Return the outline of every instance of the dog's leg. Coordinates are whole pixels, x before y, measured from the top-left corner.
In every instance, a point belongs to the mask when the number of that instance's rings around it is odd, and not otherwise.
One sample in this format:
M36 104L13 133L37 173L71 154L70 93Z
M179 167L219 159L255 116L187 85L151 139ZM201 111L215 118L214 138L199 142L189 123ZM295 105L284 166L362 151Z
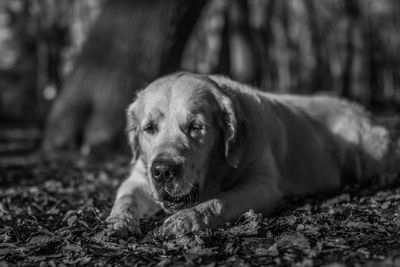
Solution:
M140 230L139 219L146 215L151 215L161 208L157 205L151 197L150 189L145 174L145 169L142 162L139 160L134 166L130 175L120 186L118 190L115 202L110 215L106 220L112 230L121 236L126 236L130 233L136 233L141 234Z
M244 213L251 209L258 213L265 215L270 214L276 207L282 199L282 194L278 188L277 181L278 174L273 165L272 161L269 161L270 168L266 172L251 173L239 180L231 190L219 193L216 197L187 209L179 211L167 218L159 230L160 234L166 237L177 236L190 232L201 230L207 228L212 228L233 220L239 217ZM261 168L250 168L259 170Z

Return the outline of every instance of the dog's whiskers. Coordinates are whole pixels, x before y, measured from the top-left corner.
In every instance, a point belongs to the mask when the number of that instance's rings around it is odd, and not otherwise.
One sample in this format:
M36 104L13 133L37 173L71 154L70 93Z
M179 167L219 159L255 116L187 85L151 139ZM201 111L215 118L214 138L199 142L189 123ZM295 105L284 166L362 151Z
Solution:
M190 190L188 195L184 197L188 198L189 202L189 206L190 205L193 203L195 203L196 199L196 196L192 194L193 189L194 190L198 190L198 186L196 186L196 185L189 182L185 182L191 186L191 190ZM193 201L192 200L193 197Z

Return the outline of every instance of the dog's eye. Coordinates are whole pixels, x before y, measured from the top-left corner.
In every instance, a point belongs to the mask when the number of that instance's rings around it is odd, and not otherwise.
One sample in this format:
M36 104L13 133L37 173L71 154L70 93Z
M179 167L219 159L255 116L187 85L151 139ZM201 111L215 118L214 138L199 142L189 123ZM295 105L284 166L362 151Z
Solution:
M155 127L153 123L148 123L150 124L146 124L143 128L143 132L145 132L150 134L154 134L155 130Z
M190 125L189 129L192 131L199 131L203 129L202 125L197 123L194 123Z
M189 133L191 136L195 136L200 133L203 129L203 126L201 124L194 122L196 123L191 123L188 129Z

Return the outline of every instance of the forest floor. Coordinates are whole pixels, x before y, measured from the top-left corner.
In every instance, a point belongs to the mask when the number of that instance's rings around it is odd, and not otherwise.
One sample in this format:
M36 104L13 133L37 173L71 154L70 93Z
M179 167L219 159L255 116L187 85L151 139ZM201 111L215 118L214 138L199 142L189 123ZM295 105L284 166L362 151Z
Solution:
M142 221L141 225L144 237L130 237L124 240L113 237L105 238L102 234L106 226L104 221L109 213L117 187L129 172L129 158L125 156L112 156L106 159L90 160L77 157L66 157L62 159L45 160L31 153L9 153L18 150L19 146L33 146L21 135L13 134L15 141L11 142L4 137L10 133L0 132L0 149L8 153L0 158L0 266L37 266L80 265L111 266L116 265L191 266L195 265L216 266L251 266L255 265L294 266L400 266L400 185L383 188L352 186L330 195L315 196L311 198L293 198L285 201L285 206L271 216L264 218L250 211L233 223L216 229L195 233L173 240L164 240L153 233L166 216L160 213L155 218Z

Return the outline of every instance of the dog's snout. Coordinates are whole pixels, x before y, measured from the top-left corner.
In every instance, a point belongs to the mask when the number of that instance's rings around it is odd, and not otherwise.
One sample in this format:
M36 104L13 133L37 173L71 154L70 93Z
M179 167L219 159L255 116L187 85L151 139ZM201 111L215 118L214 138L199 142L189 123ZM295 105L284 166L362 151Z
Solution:
M157 181L162 182L166 182L164 183L171 182L175 177L179 177L180 175L181 170L181 166L178 164L170 162L160 161L156 161L152 163L151 171L152 177Z

